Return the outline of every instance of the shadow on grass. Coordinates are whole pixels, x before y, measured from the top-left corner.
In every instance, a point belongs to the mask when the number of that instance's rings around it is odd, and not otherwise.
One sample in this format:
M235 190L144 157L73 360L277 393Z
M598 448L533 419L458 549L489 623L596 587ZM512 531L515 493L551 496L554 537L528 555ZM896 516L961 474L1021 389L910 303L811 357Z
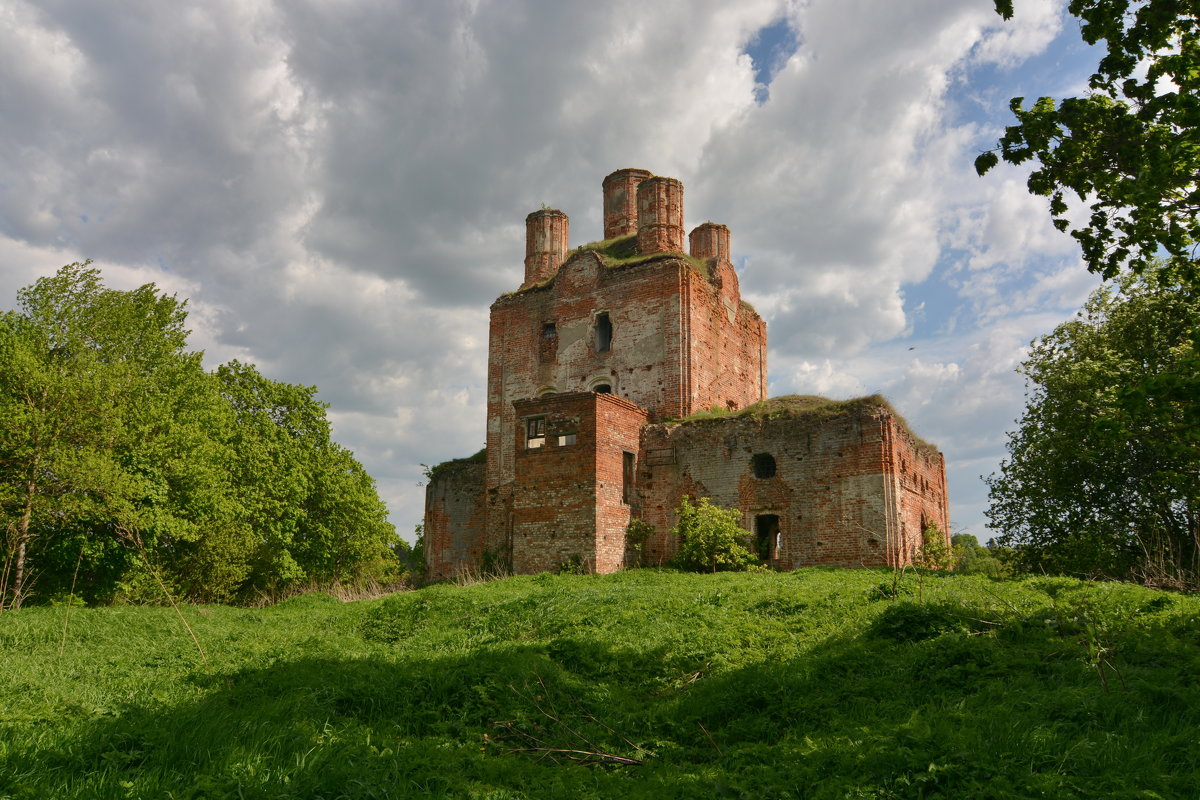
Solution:
M489 645L466 655L406 656L403 642L368 659L306 658L228 674L193 674L200 700L166 709L132 703L115 715L81 723L76 736L52 747L15 749L0 767L0 797L328 798L413 797L964 797L1183 796L1194 787L1200 688L1179 671L1194 668L1197 648L1182 623L1145 626L1110 647L1125 652L1124 673L1106 692L1077 628L1058 629L1038 617L995 623L970 607L896 603L859 635L831 638L800 657L711 672L707 662L672 664L653 643L639 650L613 648L584 635L556 637L546 644ZM551 750L604 752L645 763L639 766L582 766Z

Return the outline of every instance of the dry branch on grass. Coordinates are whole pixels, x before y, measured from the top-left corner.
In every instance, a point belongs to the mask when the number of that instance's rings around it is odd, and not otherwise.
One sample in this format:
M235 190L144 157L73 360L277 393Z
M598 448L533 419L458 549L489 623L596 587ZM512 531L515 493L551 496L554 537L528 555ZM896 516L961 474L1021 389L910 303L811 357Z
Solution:
M494 722L493 726L503 731L502 738L514 744L509 744L485 736L485 741L495 745L505 752L532 755L559 763L566 761L577 763L613 766L641 766L651 754L579 707L573 698L568 698L576 709L575 713L562 714L548 698L552 695L541 677L537 675L536 680L540 692L530 692L528 685L522 688L510 686L513 692L531 703L542 721L530 723L512 720ZM597 726L628 745L639 757L612 752L613 748L598 744L578 730L585 726Z

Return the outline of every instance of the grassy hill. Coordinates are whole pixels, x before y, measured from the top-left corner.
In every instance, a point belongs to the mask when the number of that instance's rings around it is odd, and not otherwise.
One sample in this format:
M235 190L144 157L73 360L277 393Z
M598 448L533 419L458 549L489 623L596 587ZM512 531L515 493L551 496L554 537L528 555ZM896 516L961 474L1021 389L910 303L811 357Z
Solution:
M0 798L382 798L386 797L617 798L1195 797L1200 769L1200 600L1131 586L1048 578L998 582L962 575L904 576L897 587L890 571L811 569L789 574L690 575L644 570L609 576L528 576L465 587L440 586L351 605L313 594L260 610L197 606L184 610L207 654L207 666L169 608L32 608L0 615Z

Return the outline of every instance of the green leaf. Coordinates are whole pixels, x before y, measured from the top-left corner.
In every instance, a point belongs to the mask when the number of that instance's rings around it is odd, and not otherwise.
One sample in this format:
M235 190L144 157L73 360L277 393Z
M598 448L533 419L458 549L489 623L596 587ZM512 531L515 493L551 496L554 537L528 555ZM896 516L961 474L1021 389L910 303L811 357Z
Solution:
M978 175L982 176L999 163L999 157L993 149L982 153L976 158L974 163L975 169Z

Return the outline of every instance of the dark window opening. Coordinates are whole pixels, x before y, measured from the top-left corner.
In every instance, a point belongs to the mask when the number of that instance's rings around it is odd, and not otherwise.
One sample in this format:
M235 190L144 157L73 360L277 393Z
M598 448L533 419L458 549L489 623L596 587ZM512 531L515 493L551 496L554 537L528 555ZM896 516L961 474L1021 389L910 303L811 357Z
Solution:
M544 363L556 361L558 340L556 326L554 323L546 323L543 327L541 334L539 338L538 351L539 361Z
M779 516L774 514L763 514L755 516L755 540L757 556L764 562L769 561L773 558L778 558L781 547L781 539L779 521Z
M612 389L609 384L600 384L595 387L593 391L598 394L612 394Z
M612 325L608 312L603 312L596 315L595 324L595 347L597 353L609 352L611 348L612 334Z
M622 493L622 502L627 505L631 504L633 495L635 474L635 457L633 453L627 452L623 452Z
M753 456L752 461L752 468L755 478L764 479L776 476L777 467L775 458L771 454L761 453Z
M527 449L541 448L546 444L545 425L545 417L530 418L526 422L526 445Z

